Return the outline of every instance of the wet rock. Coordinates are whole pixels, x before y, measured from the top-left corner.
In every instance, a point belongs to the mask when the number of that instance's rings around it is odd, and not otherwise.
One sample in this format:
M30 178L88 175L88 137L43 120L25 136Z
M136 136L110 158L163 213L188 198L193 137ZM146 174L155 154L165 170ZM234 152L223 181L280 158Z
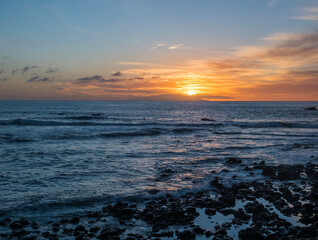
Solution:
M169 237L167 238L173 237L174 233L171 231L167 231L169 232L154 233L152 233L152 236L155 237L159 238L164 237Z
M89 230L89 232L95 233L99 231L100 229L101 228L97 226L95 227L91 227Z
M10 218L6 218L0 221L0 226L5 226L11 222L11 219Z
M219 212L223 214L225 216L229 215L230 214L234 214L236 211L232 209L226 208L222 209L220 209Z
M193 228L193 231L196 233L194 234L203 235L205 234L205 230L198 226L197 226Z
M79 217L76 217L72 218L69 222L72 224L78 224L80 222L80 218Z
M74 233L73 229L69 228L64 228L62 232L64 234L69 236L73 235L73 231Z
M237 210L234 214L235 218L238 219L245 221L249 221L251 217L250 215L244 213L243 209L241 208Z
M24 227L30 224L26 219L22 219L11 223L10 226L11 229L14 230L22 229Z
M212 208L206 208L205 210L205 214L209 216L212 216L216 214L216 209Z
M265 208L263 204L261 203L259 203L253 208L252 213L254 213L258 214L264 211Z
M107 227L103 229L102 230L99 236L97 236L98 239L103 240L117 239L118 238L119 240L119 236L125 231L125 229L115 228L109 228Z
M33 221L31 225L31 227L35 230L39 228L40 226L40 224L34 221Z
M157 189L149 189L147 192L150 194L154 195L158 193L159 192L161 191Z
M211 235L212 237L213 232L212 234L212 231L209 230L205 232L205 235L208 239Z
M264 235L260 232L256 230L253 228L246 228L248 229L241 230L239 233L239 238L242 240L263 240L265 239Z
M195 235L194 231L190 230L184 230L184 231L176 233L176 234L178 238L178 239L183 240L191 240L196 238Z
M74 230L74 234L72 235L77 236L78 236L86 232L87 232L84 226L82 225L78 225Z
M29 235L31 236L27 236L22 239L24 240L36 240L37 238L37 236L35 235Z
M224 189L224 188L223 184L221 184L218 177L215 178L210 182L211 186L215 187L219 189Z
M266 212L261 212L258 216L259 219L264 221L269 222L271 219L270 215Z
M228 159L228 161L227 159L225 163L228 164L241 164L242 162L242 160L235 157L232 157Z
M224 229L220 229L216 231L215 234L217 236L221 235L222 236L227 235L227 231Z
M276 172L274 167L266 166L265 166L262 171L262 175L272 177L276 176Z
M305 110L309 111L313 111L317 110L316 107L307 107L309 108L305 108Z
M303 170L302 166L295 165L291 166L287 165L280 165L278 169L278 176L277 176L279 180L283 181L284 180L293 180L298 179L300 178L300 174Z
M153 225L152 230L154 232L156 232L162 229L165 229L169 227L167 223L163 221L159 221L161 222L157 222Z

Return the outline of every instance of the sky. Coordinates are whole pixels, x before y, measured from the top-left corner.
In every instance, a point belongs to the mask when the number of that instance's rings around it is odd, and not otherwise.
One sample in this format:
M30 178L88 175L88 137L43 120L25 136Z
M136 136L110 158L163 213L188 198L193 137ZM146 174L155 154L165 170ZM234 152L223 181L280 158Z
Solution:
M173 101L318 101L318 0L67 0L1 0L0 5L0 100L108 100Z

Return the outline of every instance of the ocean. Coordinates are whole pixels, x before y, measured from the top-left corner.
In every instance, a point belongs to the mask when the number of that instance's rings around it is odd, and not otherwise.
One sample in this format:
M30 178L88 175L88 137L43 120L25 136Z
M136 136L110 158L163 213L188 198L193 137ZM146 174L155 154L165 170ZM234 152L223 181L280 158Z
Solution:
M39 218L56 217L71 213L99 209L104 205L120 199L139 199L152 194L178 194L207 188L212 175L219 175L231 182L261 178L262 174L250 175L242 165L230 166L224 163L231 158L240 159L245 166L262 161L269 165L307 163L318 159L318 111L306 111L305 107L318 106L317 102L126 102L94 101L0 101L0 216L5 217L32 217Z

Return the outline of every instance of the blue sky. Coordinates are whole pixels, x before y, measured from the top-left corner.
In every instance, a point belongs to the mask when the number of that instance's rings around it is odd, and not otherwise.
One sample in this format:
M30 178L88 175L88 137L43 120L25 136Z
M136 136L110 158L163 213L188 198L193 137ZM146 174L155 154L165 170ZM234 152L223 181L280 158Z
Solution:
M201 80L200 84L193 80L193 76L203 77L198 72L203 66L194 69L190 67L182 69L175 66L187 66L194 62L214 62L218 59L233 59L239 48L255 46L261 47L269 43L264 39L281 34L315 34L317 30L318 1L308 0L148 0L79 0L73 1L5 0L0 2L0 55L1 61L0 90L4 99L42 99L46 97L50 99L102 99L109 100L128 99L138 96L151 96L151 94L181 94L192 86L198 92L207 95L208 89ZM101 76L106 80L116 71L121 71L120 86L114 87L115 81L108 81L114 85L107 86L99 85L90 86L96 90L84 91L78 88L77 79L86 77ZM124 82L137 77L144 77L144 84L153 83L155 77L160 77L162 86L155 81L153 89L149 85L143 93L140 81L135 93L130 90L134 87ZM167 72L179 71L177 75L172 76L152 69L168 69ZM27 81L35 76L48 81ZM185 85L177 87L176 79L181 79ZM317 99L314 92L310 92L311 97L305 99ZM214 85L212 77L206 85ZM301 67L308 68L308 61L305 66L297 66L298 71ZM23 74L21 72L24 67L30 67ZM237 92L238 99L242 99L242 93ZM217 95L224 96L220 90ZM69 89L64 92L58 89ZM143 70L149 74L143 74ZM111 88L112 92L106 92ZM230 91L224 91L225 95ZM246 99L252 97L246 95Z

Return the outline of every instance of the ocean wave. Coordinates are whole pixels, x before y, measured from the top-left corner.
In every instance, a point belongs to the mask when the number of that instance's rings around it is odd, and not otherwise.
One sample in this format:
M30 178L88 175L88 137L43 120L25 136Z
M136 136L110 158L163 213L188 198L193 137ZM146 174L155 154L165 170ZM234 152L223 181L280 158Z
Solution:
M177 128L186 127L213 127L222 126L225 124L221 123L210 123L206 124L188 123L176 123L154 122L148 122L144 121L140 122L133 122L129 123L125 122L101 122L87 121L83 121L79 122L79 121L74 122L66 121L51 121L39 120L23 119L17 118L19 119L9 120L0 120L0 125L6 125L29 126L149 126L153 125L166 126L172 126Z
M92 114L90 115L73 116L68 116L63 118L65 119L78 120L82 121L85 120L83 121L88 120L103 120L108 118L106 117L104 117L99 114Z
M313 122L307 123L288 122L276 121L268 121L264 122L227 122L231 125L236 126L243 128L315 128L317 129L318 128L318 124L312 123Z

